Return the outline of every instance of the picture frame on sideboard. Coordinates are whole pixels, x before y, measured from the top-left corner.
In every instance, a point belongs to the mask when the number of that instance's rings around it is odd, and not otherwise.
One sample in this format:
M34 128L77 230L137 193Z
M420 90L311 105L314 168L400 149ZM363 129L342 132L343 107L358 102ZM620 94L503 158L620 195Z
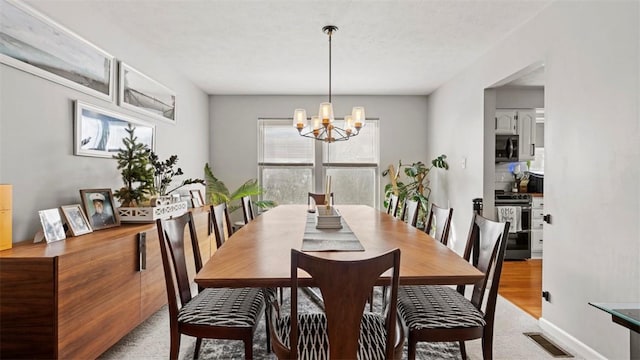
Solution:
M88 219L85 214L80 204L69 205L61 206L60 209L71 232L73 236L77 236L89 233L93 231Z

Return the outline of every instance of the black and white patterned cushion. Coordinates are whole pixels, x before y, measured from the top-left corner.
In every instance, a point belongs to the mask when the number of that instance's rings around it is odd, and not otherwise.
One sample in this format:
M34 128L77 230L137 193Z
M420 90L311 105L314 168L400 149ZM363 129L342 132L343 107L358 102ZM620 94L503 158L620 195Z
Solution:
M471 302L452 288L443 286L403 286L399 288L398 297L398 312L404 319L407 325L411 330L445 328L463 328L483 326L486 324L483 313L478 310Z
M215 289L205 289L197 295L185 306L179 310L178 318L178 322L184 323L215 326L238 327L253 327L258 321L264 307L264 296L262 289L252 288L239 288L235 289L227 288L217 288Z
M325 313L305 313L303 314L298 314L299 323L298 330L299 335L298 348L299 359L305 359L324 360L329 358L328 350L329 342L327 331L327 323ZM387 333L385 326L385 319L378 314L370 313L364 313L360 333L358 355L358 360L380 359L384 359ZM286 315L276 320L276 332L279 339L285 346L290 347L289 342L289 336L291 328L290 323L290 316Z

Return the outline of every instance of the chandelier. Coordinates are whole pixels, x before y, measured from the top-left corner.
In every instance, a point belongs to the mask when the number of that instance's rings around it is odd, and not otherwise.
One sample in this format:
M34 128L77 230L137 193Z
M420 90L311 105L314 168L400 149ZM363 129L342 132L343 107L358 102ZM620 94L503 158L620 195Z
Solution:
M327 25L322 28L322 31L329 36L329 87L328 102L324 102L320 104L318 116L312 116L310 124L305 109L294 109L293 125L298 131L301 136L312 138L329 143L337 141L345 141L352 137L357 136L362 128L365 124L365 114L364 107L357 106L352 108L352 114L344 116L344 123L343 127L334 126L334 116L333 107L331 101L331 39L334 32L339 29L333 25Z

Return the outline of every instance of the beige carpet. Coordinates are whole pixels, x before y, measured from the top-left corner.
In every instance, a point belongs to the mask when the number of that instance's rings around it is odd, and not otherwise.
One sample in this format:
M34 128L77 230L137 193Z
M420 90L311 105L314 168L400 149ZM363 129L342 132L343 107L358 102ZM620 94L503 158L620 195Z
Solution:
M537 325L537 320L499 296L496 311L496 321L494 331L494 359L554 359L547 352L523 334L523 332L542 332ZM101 356L100 359L166 359L169 354L169 333L168 310L164 307ZM201 352L200 359L239 359L244 357L243 345L241 341L217 340L204 340ZM440 343L432 344L420 343L418 347L418 359L460 359L459 349L455 343ZM253 350L255 359L275 359L274 355L266 352L264 322L263 317L255 336ZM180 359L192 359L195 339L183 335L181 340ZM482 359L481 345L479 340L466 342L469 359ZM303 301L304 296L300 296L300 310L316 310L315 305L309 301ZM288 295L282 310L288 312ZM565 351L573 352L568 348L564 346Z

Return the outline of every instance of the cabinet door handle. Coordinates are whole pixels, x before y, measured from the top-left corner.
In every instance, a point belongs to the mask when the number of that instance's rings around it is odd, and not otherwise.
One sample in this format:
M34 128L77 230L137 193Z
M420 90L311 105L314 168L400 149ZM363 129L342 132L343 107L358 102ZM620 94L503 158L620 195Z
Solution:
M146 270L146 232L142 232L138 234L138 250L139 256L138 271L141 271Z
M535 144L531 144L531 148L530 153L531 156L535 156Z
M497 117L493 118L495 119L495 124L494 127L496 131L498 129L497 122L497 120L498 122Z
M514 126L513 130L514 134L517 134L517 127L518 119L517 114L514 120Z

